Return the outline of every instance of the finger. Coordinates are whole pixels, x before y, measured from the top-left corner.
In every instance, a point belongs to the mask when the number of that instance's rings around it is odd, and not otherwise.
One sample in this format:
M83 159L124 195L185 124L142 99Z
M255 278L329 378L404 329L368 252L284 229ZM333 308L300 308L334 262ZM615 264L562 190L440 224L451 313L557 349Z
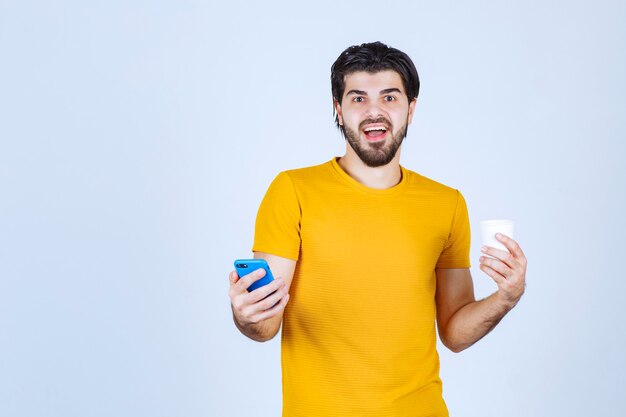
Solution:
M256 318L259 322L260 321L266 320L275 316L284 310L289 300L290 296L287 292L282 298L279 303L272 307L258 314Z
M504 244L504 245L514 257L519 258L525 258L524 254L517 242L511 238L507 236L500 233L496 233L496 239Z
M264 277L266 273L262 267L244 276L239 280L238 284L241 290L247 290L247 288L255 282Z
M237 270L233 270L229 275L229 280L231 285L235 284L239 279L239 277L236 271Z
M254 307L258 307L258 311L261 312L271 308L280 301L284 297L287 292L286 288L282 288L276 291L257 303Z
M481 264L489 267L493 270L500 274L502 277L506 278L511 276L513 272L509 266L505 264L501 261L496 259L485 256L479 258Z
M513 269L518 263L510 252L496 248L487 246L483 246L480 251L490 256L499 260L507 265Z
M496 271L491 268L487 265L481 263L480 268L480 269L494 280L498 286L500 286L506 283L506 279Z
M233 303L235 299L241 292L236 285L236 284L239 279L239 277L236 271L232 271L229 275L229 287L228 294L231 300L231 303Z
M272 282L272 283L259 288L249 293L246 290L235 297L232 304L238 313L244 317L248 317L250 321L257 322L258 318L254 318L259 314L277 304L287 291L281 281L278 284L278 289L276 289L276 280Z
M255 303L265 298L270 294L280 289L284 286L284 280L281 278L275 280L268 284L258 288L249 293L249 298L250 302Z

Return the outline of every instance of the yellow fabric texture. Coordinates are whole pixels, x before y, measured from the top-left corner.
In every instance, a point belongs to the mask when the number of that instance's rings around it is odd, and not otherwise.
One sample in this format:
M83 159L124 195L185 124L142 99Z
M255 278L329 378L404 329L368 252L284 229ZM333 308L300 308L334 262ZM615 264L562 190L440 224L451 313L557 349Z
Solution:
M402 180L398 185L386 190L369 189L351 178L334 159L324 164L280 173L270 186L258 211L253 250L298 260L283 321L282 338L283 417L403 416L447 416L448 412L443 399L436 345L435 268L469 268L470 228L465 200L458 191L402 167Z

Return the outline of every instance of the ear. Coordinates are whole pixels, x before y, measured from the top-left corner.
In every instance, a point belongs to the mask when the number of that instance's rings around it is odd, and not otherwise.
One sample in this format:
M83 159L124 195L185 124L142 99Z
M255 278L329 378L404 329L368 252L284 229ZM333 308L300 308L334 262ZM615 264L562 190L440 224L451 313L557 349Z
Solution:
M416 98L415 98L409 103L408 118L407 124L410 124L412 121L413 116L415 107L416 105Z
M333 99L334 108L338 118L338 121L339 125L343 126L343 121L341 105L338 101L337 99Z

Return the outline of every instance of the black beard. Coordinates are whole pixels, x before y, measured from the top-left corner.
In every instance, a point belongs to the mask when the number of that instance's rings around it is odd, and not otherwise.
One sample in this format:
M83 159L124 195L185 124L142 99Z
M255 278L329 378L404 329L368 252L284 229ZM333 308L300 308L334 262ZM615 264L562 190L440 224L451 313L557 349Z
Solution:
M362 144L359 138L360 130L356 132L348 127L344 125L343 128L344 137L361 160L369 167L378 167L386 165L394 158L403 141L407 133L407 123L400 128L396 135L393 134L393 128L389 123L387 131L388 136L384 141ZM387 123L387 121L373 120L368 120L361 123L361 126L370 123L378 123L382 122Z

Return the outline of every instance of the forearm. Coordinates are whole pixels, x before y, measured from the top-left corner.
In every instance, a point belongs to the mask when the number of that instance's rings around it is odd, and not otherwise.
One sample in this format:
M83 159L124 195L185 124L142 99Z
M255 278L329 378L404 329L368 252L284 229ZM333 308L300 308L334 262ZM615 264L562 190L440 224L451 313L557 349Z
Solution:
M447 347L455 352L459 352L469 347L479 340L491 331L514 306L502 300L497 291L490 296L482 300L469 303L460 309L450 318L441 334L442 340Z

